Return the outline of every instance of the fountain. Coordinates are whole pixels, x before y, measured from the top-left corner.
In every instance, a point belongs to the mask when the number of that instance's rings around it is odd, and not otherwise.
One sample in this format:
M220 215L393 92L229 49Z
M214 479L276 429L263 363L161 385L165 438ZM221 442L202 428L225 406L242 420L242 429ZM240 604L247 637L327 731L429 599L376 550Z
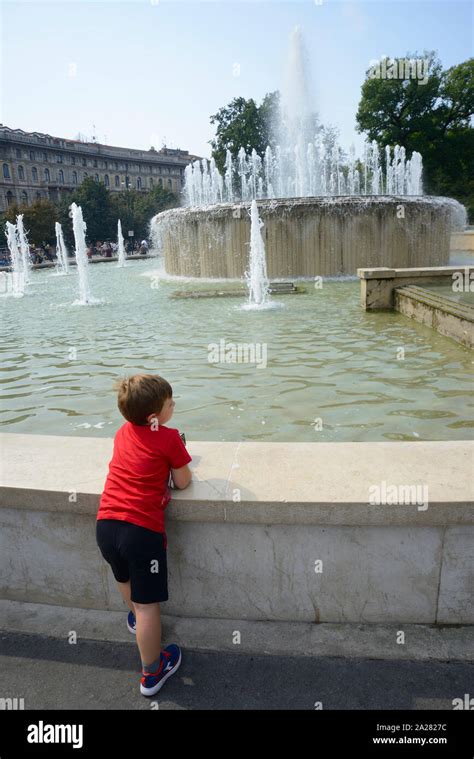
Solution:
M93 298L90 291L89 274L88 268L89 268L85 239L86 225L83 219L82 208L73 202L70 207L70 216L72 220L75 243L75 255L79 280L79 300L75 301L75 305L86 305L99 302Z
M357 161L353 145L346 159L332 132L319 125L312 104L308 74L301 32L297 28L291 36L290 51L279 120L273 127L279 143L274 147L268 146L263 157L240 148L235 159L228 150L222 176L213 158L196 161L185 168L184 207L161 212L151 220L151 233L155 246L162 251L166 272L171 275L212 278L241 278L245 276L249 235L246 219L250 204L255 200L265 227L268 276L273 278L355 275L359 267L408 267L445 265L449 261L450 232L466 225L465 208L451 198L423 196L421 154L414 152L409 159L403 146L387 146L382 152L375 140L365 144L363 160Z
M14 297L22 297L25 292L26 281L23 262L19 247L18 233L17 226L10 222L6 222L6 229L5 233L7 238L7 244L9 249L11 260L12 275L11 280L12 284L10 292Z
M17 235L20 248L23 272L25 286L27 286L30 281L31 260L30 259L29 245L23 222L23 214L17 215Z
M245 308L264 308L268 305L269 299L269 281L267 276L265 250L264 242L261 233L261 228L263 224L259 217L257 205L254 199L251 204L251 230L250 245L249 268L246 274L246 278L248 289L248 303Z
M123 236L122 231L121 221L119 218L118 223L118 231L117 235L118 241L118 266L122 267L126 266L126 255Z
M64 275L69 274L69 266L67 249L65 243L61 224L56 221L55 227L57 246L56 244L57 265L55 274Z

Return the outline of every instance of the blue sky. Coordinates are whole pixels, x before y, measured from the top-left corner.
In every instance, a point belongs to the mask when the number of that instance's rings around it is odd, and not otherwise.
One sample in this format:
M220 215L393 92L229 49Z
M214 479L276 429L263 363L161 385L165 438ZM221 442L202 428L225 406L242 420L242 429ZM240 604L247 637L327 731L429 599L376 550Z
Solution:
M360 88L370 61L383 55L398 56L435 48L446 68L473 56L473 4L454 0L440 2L401 0L397 2L323 0L321 6L312 0L282 2L278 0L230 2L182 2L178 0L136 0L132 2L73 0L25 2L2 2L1 74L2 94L0 121L8 126L73 138L80 132L91 138L94 124L98 142L147 149L153 144L157 149L164 143L202 155L210 155L208 142L215 133L208 117L236 96L253 97L259 104L265 93L281 88L290 32L297 23L302 28L310 62L316 109L323 123L339 126L341 145L346 149L353 140L359 151L363 138L355 132L355 116L360 96Z

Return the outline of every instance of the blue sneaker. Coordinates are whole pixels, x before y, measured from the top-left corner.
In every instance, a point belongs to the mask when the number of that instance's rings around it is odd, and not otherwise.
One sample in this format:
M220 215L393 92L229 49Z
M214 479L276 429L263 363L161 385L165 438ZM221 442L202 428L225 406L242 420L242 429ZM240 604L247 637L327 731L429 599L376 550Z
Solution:
M135 616L132 611L129 611L127 619L127 627L130 633L135 634L136 634L136 621Z
M142 673L140 684L140 690L142 695L147 696L151 696L158 692L166 680L179 668L181 661L181 650L177 644L171 644L161 651L161 659L159 669L154 673Z

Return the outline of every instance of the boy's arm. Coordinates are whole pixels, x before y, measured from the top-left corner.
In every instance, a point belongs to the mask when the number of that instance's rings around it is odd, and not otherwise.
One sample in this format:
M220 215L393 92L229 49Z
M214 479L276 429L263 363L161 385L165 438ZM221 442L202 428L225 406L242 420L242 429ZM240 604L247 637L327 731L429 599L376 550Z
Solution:
M172 478L175 485L178 489L183 489L187 487L190 483L192 478L192 473L188 465L186 465L177 469L171 469Z
M192 473L188 466L188 464L192 459L186 448L186 439L184 433L178 433L174 448L174 455L170 455L170 461L171 465L170 474L170 486L182 489L186 488L190 484L192 477ZM184 465L180 466L184 460L186 462ZM173 468L172 463L178 465Z

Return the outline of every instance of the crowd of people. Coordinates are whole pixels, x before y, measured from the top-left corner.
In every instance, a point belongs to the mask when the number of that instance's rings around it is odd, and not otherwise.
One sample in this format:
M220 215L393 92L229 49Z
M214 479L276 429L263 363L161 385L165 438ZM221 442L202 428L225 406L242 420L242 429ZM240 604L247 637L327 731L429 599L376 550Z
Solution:
M33 243L29 245L30 259L33 264L41 264L47 262L55 262L57 258L56 253L56 248L48 243L42 243L40 246ZM90 260L93 256L109 258L118 256L118 243L110 240L98 241L93 245L89 245L86 250ZM124 242L126 255L147 255L149 251L149 242L144 238L141 242L137 241L134 243L128 241ZM7 247L0 249L0 266L10 266L10 255Z
M104 241L97 241L95 246L90 245L87 249L87 254L90 259L94 255L109 258L118 255L118 243L108 240ZM129 255L135 254L146 255L149 249L148 241L144 239L140 242L137 241L133 244L127 240L124 244L126 253Z

